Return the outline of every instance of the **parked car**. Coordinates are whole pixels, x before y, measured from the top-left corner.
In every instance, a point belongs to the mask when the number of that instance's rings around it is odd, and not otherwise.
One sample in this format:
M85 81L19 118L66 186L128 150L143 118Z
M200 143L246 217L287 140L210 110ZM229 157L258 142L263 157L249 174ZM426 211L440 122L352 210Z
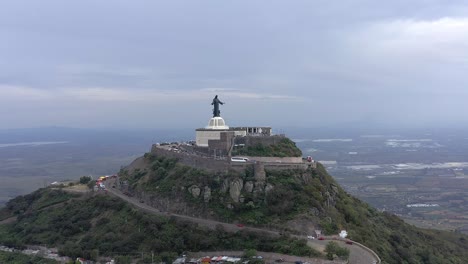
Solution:
M346 244L352 245L353 243L353 241L348 240L347 239Z
M240 224L236 224L236 226L241 228L244 227L244 224L238 223Z
M318 240L325 240L325 238L321 236L321 237L318 238Z

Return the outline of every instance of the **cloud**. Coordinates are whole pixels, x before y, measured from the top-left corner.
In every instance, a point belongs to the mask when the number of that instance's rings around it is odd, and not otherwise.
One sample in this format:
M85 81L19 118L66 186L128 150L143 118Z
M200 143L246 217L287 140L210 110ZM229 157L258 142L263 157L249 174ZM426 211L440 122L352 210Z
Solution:
M351 37L351 42L354 42L354 47L359 46L365 48L365 52L371 55L376 54L386 54L391 60L391 56L402 56L413 59L426 60L430 58L455 63L468 63L468 17L445 17L440 19L427 20L400 19L375 23L370 25Z
M87 88L62 88L49 90L45 89L39 89L16 86L6 86L0 86L0 98L4 100L24 100L49 101L53 100L68 101L108 102L167 102L168 100L191 101L195 99L200 100L205 100L212 97L217 93L222 97L233 99L264 100L299 100L299 98L294 96L274 94L267 94L244 91L240 89L224 88L207 88L192 90L162 90L152 89L110 88L91 87Z
M144 68L136 68L122 67L118 67L114 65L108 65L86 64L66 64L58 67L57 74L72 75L82 75L84 76L93 74L94 75L116 76L133 77L146 77L155 73L148 69Z
M272 94L257 92L253 92L240 89L228 88L204 88L200 90L206 95L212 95L215 93L221 93L227 97L234 98L258 100L302 100L302 98L296 96L279 94Z
M27 101L34 101L47 100L53 98L54 94L49 91L20 86L6 85L0 85L0 100L5 99L9 100L13 99L17 99Z

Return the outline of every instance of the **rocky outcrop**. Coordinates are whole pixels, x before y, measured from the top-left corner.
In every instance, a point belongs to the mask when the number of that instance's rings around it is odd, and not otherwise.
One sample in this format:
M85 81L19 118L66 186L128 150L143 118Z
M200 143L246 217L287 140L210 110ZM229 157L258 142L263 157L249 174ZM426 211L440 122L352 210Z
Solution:
M265 188L265 192L267 193L274 189L274 186L272 184L268 183Z
M305 184L309 184L312 178L310 174L304 173L302 173L300 177L301 177L302 182Z
M326 198L326 202L328 207L333 206L336 204L335 200L335 196L331 194L329 193L331 192L326 191L324 197Z
M198 198L199 197L201 193L201 189L197 186L195 185L191 185L193 186L190 186L188 190L192 195L194 198Z
M319 209L315 208L317 207L313 207L310 209L310 213L315 216L319 216L320 212Z
M211 189L207 186L205 186L204 191L204 202L207 203L210 201L211 197Z
M254 183L252 181L249 181L245 182L244 186L244 190L249 193L251 193L253 191L254 187Z
M240 203L244 203L245 201L245 197L242 195L239 196L239 201Z
M222 184L221 188L221 192L224 193L226 193L229 189L229 180L227 179L225 179Z
M265 183L263 182L255 182L254 187L254 193L263 193L265 189Z
M230 182L229 189L229 193L232 200L237 203L239 202L239 198L241 193L241 191L243 188L243 180L239 178L235 178Z

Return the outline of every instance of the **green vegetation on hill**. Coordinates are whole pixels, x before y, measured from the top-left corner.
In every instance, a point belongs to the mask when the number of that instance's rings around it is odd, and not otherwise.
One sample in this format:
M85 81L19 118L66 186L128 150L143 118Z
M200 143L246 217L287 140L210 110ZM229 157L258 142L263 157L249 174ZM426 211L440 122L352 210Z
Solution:
M58 247L61 254L72 257L83 257L94 260L100 255L105 256L127 255L140 256L142 251L148 253L153 251L159 256L159 260L167 262L185 251L240 250L253 248L263 251L268 251L307 256L315 256L319 254L308 247L305 240L299 240L286 237L273 238L265 235L243 231L234 234L225 232L221 226L213 230L201 229L194 223L182 221L172 218L160 217L143 213L131 207L123 201L105 194L66 201L49 209L37 210L33 207L44 197L55 197L59 196L65 199L69 195L58 190L42 189L29 195L9 201L5 209L12 213L19 218L14 224L0 226L0 244L18 247L27 244L45 244L50 247Z
M283 226L287 221L305 217L313 225L318 225L327 235L336 234L343 229L347 230L350 238L371 248L380 256L385 263L464 263L468 256L468 237L461 234L439 231L420 229L405 223L396 216L379 212L367 204L347 194L326 171L319 163L316 169L298 170L278 170L266 171L266 181L262 182L256 180L253 171L248 169L243 173L231 171L226 174L214 173L182 165L174 159L146 154L148 167L129 173L124 170L121 175L130 182L130 187L137 192L143 192L158 199L177 199L178 203L185 202L190 213L199 214L203 217L209 216L223 220L276 228ZM229 186L234 187L239 181L244 185L240 187L240 201L233 201L231 191L225 188ZM247 185L250 181L250 186L262 185L262 189L248 191ZM206 200L203 191L207 186L210 190L210 200ZM198 196L190 192L196 187L200 191Z
M257 144L253 146L248 146L244 148L234 149L232 155L258 156L263 157L302 157L302 152L296 145L293 141L288 138L283 138L279 143L271 145Z
M25 213L29 210L39 210L62 203L74 197L77 197L77 195L71 194L63 191L59 189L49 192L45 192L37 191L25 196L19 196L14 199L10 200L2 210L0 210L0 221L8 218L13 216L20 215Z
M34 256L30 256L19 253L7 252L0 251L0 263L17 264L54 264L59 263L54 260L46 259L40 257Z
M322 209L323 199L319 194L325 190L316 171L312 170L304 171L299 170L279 171L267 171L267 182L276 186L266 194L265 191L253 192L240 191L244 201L240 203L233 202L230 196L230 192L226 190L231 180L240 179L244 182L255 182L253 170L249 169L241 173L234 171L230 171L226 174L222 173L214 173L177 163L176 159L148 154L144 156L149 164L147 169L138 169L130 174L124 170L121 173L122 179L128 181L131 189L154 195L154 199L176 197L185 201L199 213L203 214L213 210L217 219L224 221L238 221L246 224L267 225L275 225L284 220L290 220L295 216L302 213L312 206ZM203 190L205 186L211 189L210 202L206 203L203 196L195 197L189 191L194 185ZM297 175L312 183L305 186L303 179L298 179Z
M340 188L333 200L333 206L326 208L326 215L330 221L324 219L320 222L325 231L330 234L339 232L340 228L348 230L349 238L359 242L374 250L385 263L465 263L468 258L468 245L466 242L467 236L450 232L420 229L405 223L397 216L386 213L380 213L365 203L349 195ZM318 168L318 174L323 176L329 181L333 181L321 164Z
M333 260L334 259L334 255L338 256L340 258L344 259L348 259L350 252L350 250L344 247L340 247L337 242L333 241L329 241L326 246L325 251L327 253L327 257L329 260Z

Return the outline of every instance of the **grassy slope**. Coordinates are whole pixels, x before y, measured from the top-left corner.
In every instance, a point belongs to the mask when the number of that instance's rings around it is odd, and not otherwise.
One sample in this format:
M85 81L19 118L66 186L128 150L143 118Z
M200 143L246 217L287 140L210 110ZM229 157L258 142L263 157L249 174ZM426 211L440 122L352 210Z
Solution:
M35 256L30 256L19 253L15 253L7 252L0 251L0 263L19 264L30 264L28 263L35 264L54 264L59 263L54 260L46 259Z
M140 256L140 252L148 253L153 251L164 261L169 261L184 251L239 250L253 248L258 250L280 252L288 254L312 256L318 254L306 246L306 240L296 240L285 237L277 238L272 238L255 233L241 232L234 234L227 233L220 228L215 231L199 229L195 224L177 221L173 219L149 215L132 208L119 199L104 195L98 195L82 199L77 199L43 210L34 210L42 200L44 196L66 196L67 194L54 190L42 189L32 194L11 200L2 211L15 212L19 220L14 224L0 226L0 244L19 247L25 244L45 244L49 246L58 247L61 254L73 257L79 256L91 259L95 259L98 255L110 256L125 255L135 255Z
M378 253L381 258L386 262L391 263L465 263L468 258L468 245L466 241L468 237L464 235L441 231L420 229L405 223L399 217L386 213L381 213L377 211L361 201L349 195L340 189L337 201L335 206L326 211L334 220L331 225L325 227L337 231L342 227L347 229L351 238L368 246ZM319 173L332 180L323 167L319 165Z
M367 245L378 253L386 263L465 263L463 259L468 259L468 250L467 237L460 234L419 229L405 223L396 216L378 212L373 208L348 194L339 186L320 164L316 170L300 171L267 171L267 182L275 186L273 190L266 194L255 194L243 192L245 203L234 204L234 209L227 209L226 205L230 202L229 193L224 193L220 190L224 179L238 177L246 181L253 180L252 172L237 173L231 172L227 175L219 175L181 165L174 160L163 157L146 156L150 165L146 170L138 171L132 175L125 176L134 188L159 196L182 198L192 207L201 212L215 212L218 218L229 221L240 221L250 224L266 224L275 225L305 214L313 209L320 213L309 217L312 221L321 225L325 233L336 234L342 229L348 230L351 238ZM198 198L192 197L187 190L191 185L204 186L210 186L212 198L209 203L203 202L203 194Z
M288 138L284 138L277 144L267 146L260 144L253 146L249 146L245 148L235 149L232 154L233 155L259 156L268 157L302 157L302 152L296 145L293 141Z

